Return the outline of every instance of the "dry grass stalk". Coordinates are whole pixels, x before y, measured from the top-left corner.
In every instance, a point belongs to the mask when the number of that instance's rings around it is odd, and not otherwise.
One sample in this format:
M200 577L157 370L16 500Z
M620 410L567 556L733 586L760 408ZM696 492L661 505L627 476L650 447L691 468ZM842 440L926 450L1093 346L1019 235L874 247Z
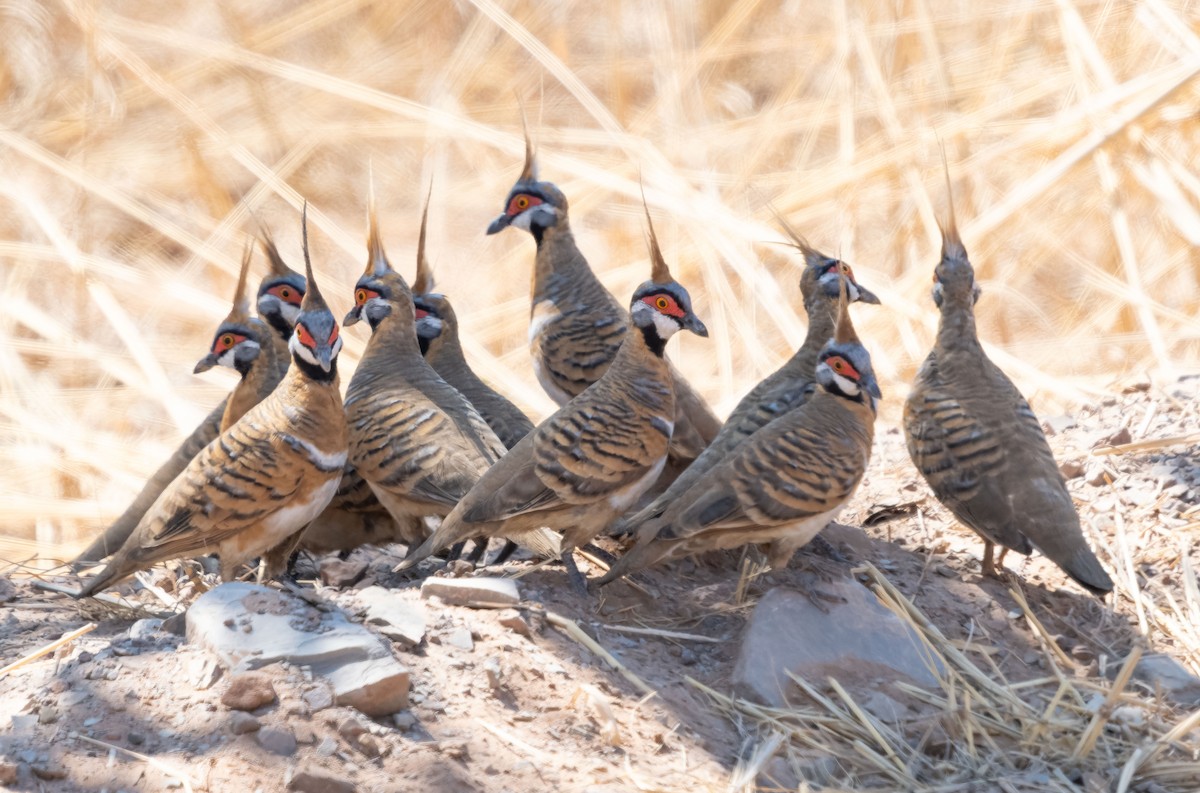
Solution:
M54 652L95 629L98 625L93 622L71 632L6 666L0 669L0 679L20 668L44 656Z
M142 762L160 771L169 778L178 780L185 793L192 793L193 785L188 775L156 758L97 739L71 732L70 738L105 749L111 752L123 754Z
M927 619L875 568L863 568L881 600L916 631L946 670L939 691L926 691L900 683L904 693L937 707L942 715L933 721L884 725L862 709L838 681L827 681L832 698L808 681L792 676L804 700L782 708L773 708L727 696L688 678L687 682L704 692L720 710L749 723L746 729L766 736L783 735L787 739L777 752L814 752L836 756L841 766L837 782L853 789L893 788L926 793L963 790L990 783L1001 789L1067 792L1079 789L1061 770L1070 767L1109 778L1120 770L1119 791L1137 782L1183 791L1200 781L1200 767L1182 738L1200 726L1200 713L1178 718L1168 730L1173 712L1163 703L1145 699L1128 689L1132 673L1141 656L1137 648L1125 660L1113 684L1057 671L1062 659L1049 640L1041 644L1052 675L1011 685L995 670L986 673L928 623ZM1109 726L1119 706L1140 707L1150 714L1140 723L1123 721L1117 729ZM933 729L944 730L949 753L927 754L924 749ZM1013 590L1035 633L1050 640L1041 621L1033 616L1019 590Z
M547 622L563 631L567 636L586 648L596 655L644 694L652 694L656 691L647 684L627 667L583 631L576 622L551 611L545 611Z

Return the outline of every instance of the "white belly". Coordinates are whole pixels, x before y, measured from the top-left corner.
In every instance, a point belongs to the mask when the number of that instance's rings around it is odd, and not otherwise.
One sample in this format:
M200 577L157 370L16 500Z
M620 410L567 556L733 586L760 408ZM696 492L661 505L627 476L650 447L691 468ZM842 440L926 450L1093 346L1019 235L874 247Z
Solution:
M610 496L609 501L617 515L625 514L638 500L659 478L666 462L666 455L656 461L646 473L636 481L622 490Z

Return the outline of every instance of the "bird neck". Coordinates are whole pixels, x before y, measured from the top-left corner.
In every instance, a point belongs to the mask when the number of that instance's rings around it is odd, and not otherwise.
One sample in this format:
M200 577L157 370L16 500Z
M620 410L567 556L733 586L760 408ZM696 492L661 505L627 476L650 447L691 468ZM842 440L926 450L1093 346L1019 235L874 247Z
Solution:
M283 340L285 347L289 341L295 328L287 322L281 314L277 313L270 313L262 317L275 333L277 337Z
M836 324L837 302L819 291L804 302L808 323L805 339L793 359L802 375L811 380L822 348L834 334Z
M332 362L328 373L320 367L309 363L298 356L292 355L293 366L289 370L289 376L294 372L299 376L310 381L321 384L336 383L338 376L336 358Z
M421 357L420 344L417 337L411 303L392 303L392 311L377 322L373 328L361 361L360 366L369 360L409 356Z
M574 291L585 282L592 281L602 288L582 253L578 248L565 215L556 226L545 229L541 237L536 237L538 244L531 288L535 303L545 299L560 300L569 296L566 291Z
M937 345L946 349L959 349L979 346L973 306L944 302L941 308L937 337Z

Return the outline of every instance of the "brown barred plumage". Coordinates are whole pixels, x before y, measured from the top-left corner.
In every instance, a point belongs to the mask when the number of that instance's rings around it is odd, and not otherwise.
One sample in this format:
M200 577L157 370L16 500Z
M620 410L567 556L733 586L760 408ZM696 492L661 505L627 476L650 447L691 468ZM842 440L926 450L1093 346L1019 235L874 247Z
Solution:
M706 329L692 311L688 293L670 276L651 229L652 278L634 292L629 330L612 364L597 381L543 422L485 474L422 546L411 552L398 569L407 569L440 549L474 536L502 536L520 540L526 533L544 526L563 531L562 554L569 571L575 570L569 556L574 548L590 540L652 485L664 466L672 434L675 404L671 374L662 352L667 338L682 327L707 336Z
M808 321L807 336L791 358L747 393L733 410L714 440L655 500L621 522L621 530L636 533L643 524L660 516L711 468L722 463L746 439L773 420L803 404L814 392L816 367L819 354L834 332L837 315L840 284L846 279L849 300L878 303L877 297L856 282L850 266L814 249L779 218L788 233L805 256L806 264L801 277L800 286Z
M934 300L940 310L938 335L904 407L904 429L911 458L939 500L985 541L984 574L999 576L1004 554L1010 549L1028 555L1035 546L1086 589L1099 595L1111 591L1113 583L1083 538L1078 515L1035 414L1013 383L990 361L979 343L973 309L980 293L966 251L957 232L952 206L948 222L943 228L942 258L935 271ZM999 563L992 560L996 544L1002 546Z
M416 312L418 341L424 358L443 379L466 397L496 434L506 448L510 449L533 429L533 423L516 405L482 381L468 365L461 345L457 317L448 299L443 295L434 292L434 281L425 253L426 226L428 213L428 202L423 213L417 253L417 270L412 286Z
M372 324L372 335L347 390L346 407L350 438L350 463L400 525L413 525L411 518L446 515L488 467L503 455L506 448L466 398L447 383L423 360L417 339L412 294L403 278L390 265L382 248L372 201L368 264L355 289L355 306L346 318L347 326L365 318Z
M528 230L538 244L531 286L532 302L529 336L535 371L539 382L554 401L561 406L598 380L613 362L628 329L628 314L612 294L600 283L576 244L569 223L568 204L565 195L552 183L537 180L533 151L527 135L525 168L507 198L505 211L487 228L490 235L510 226ZM722 425L702 399L674 368L670 368L675 394L675 430L672 442L672 458L684 462L692 461L716 435Z
M735 447L725 459L707 469L662 514L641 524L634 544L599 582L604 584L658 562L704 551L736 547L748 543L771 543L770 565L777 568L785 566L795 550L810 541L844 507L861 481L870 457L878 390L867 351L854 335L847 308L843 299L836 336L825 344L816 363L816 391L803 405L775 418Z
M276 389L200 452L158 498L105 569L81 588L81 596L89 596L156 562L214 551L220 556L222 578L229 581L238 565L289 542L329 503L339 483L346 458L347 433L335 362L341 346L338 328L313 281L309 265L308 288L291 346L294 364Z
M248 249L243 258L233 309L220 326L214 340L214 348L196 367L197 373L219 363L219 354L229 353L224 364L238 369L242 378L231 393L200 423L171 456L150 478L130 505L87 549L72 561L72 566L78 569L97 563L120 548L161 493L184 469L191 460L221 432L269 394L283 377L290 359L286 342L263 323L249 316L249 306L244 293L250 257ZM237 345L238 350L216 350L224 328L241 329L246 339ZM265 279L259 291L262 295L269 287L274 274ZM258 348L252 352L247 342Z

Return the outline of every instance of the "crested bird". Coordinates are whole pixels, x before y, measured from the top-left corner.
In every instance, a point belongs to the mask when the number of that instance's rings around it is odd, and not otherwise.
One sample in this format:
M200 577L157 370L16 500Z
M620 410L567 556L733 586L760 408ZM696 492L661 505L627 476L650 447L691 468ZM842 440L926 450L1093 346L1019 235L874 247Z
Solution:
M442 548L475 536L501 536L519 540L525 533L543 526L563 531L562 560L575 587L587 590L571 556L573 549L587 542L630 506L656 481L665 464L675 421L674 377L663 355L667 340L682 328L707 337L707 329L693 311L688 291L672 277L650 224L648 231L653 274L633 294L623 340L610 367L593 383L539 425L481 477L428 540L408 555L396 570L408 569Z
M350 434L350 463L399 525L411 529L403 541L411 548L425 539L424 516L446 516L492 464L505 454L505 446L466 398L444 380L422 357L417 337L413 294L402 276L391 266L381 244L372 190L369 215L368 259L365 271L355 285L354 306L343 322L349 327L364 318L371 326L371 337L347 390L346 408Z
M418 340L423 357L441 377L469 400L507 448L511 448L533 429L533 422L515 405L480 379L467 362L462 348L457 317L447 297L434 291L435 285L425 252L428 203L423 214L418 242L416 275L412 284Z
M106 567L83 585L79 596L90 596L155 563L214 550L219 557L222 579L231 581L238 565L288 542L328 505L338 485L347 455L347 430L338 381L337 357L342 345L338 325L313 280L304 222L304 249L308 288L288 347L294 364L273 392L197 454L156 500Z
M569 222L567 198L556 185L538 179L535 155L526 129L524 168L506 198L504 211L487 227L487 234L495 234L510 226L530 232L537 246L532 282L532 301L529 337L536 376L545 391L560 407L598 380L615 358L628 329L628 315L616 298L601 284L577 246ZM716 435L722 424L677 370L670 367L676 400L671 456L682 465L693 460Z
M974 309L981 292L956 225L948 168L946 178L950 207L947 222L938 224L942 234L941 258L934 271L933 300L940 313L935 345L923 363L904 407L904 429L910 457L940 502L984 540L983 574L1003 578L1003 558L1009 549L1028 556L1035 547L1087 590L1099 596L1111 591L1114 584L1084 539L1077 513L1035 413L1013 383L985 354L978 337ZM993 559L995 545L1001 546L998 562Z
M223 420L228 415L235 420L245 411L236 407L230 410L230 397L226 397L205 418L147 481L140 492L121 515L100 534L70 565L76 569L93 565L121 548L147 511L163 491L201 450L221 433ZM270 237L264 230L261 241L270 265L270 272L260 284L256 298L259 318L275 331L268 338L259 340L263 347L268 340L273 348L271 357L277 365L276 383L283 377L291 358L288 347L305 289L304 276L286 265ZM245 401L252 392L249 388L242 388L240 399ZM259 398L270 392L268 388Z
M856 336L848 311L847 290L849 279L838 279L842 293L834 335L822 347L815 364L815 390L803 404L766 423L695 480L660 515L640 525L634 544L599 581L600 586L659 562L705 551L734 548L749 543L770 543L769 563L774 570L785 567L796 549L810 542L845 506L861 482L871 454L877 401L881 396L868 352Z
M660 516L708 470L724 461L735 448L768 423L803 404L814 392L818 356L826 343L834 334L840 291L844 281L848 301L878 304L880 299L856 281L851 265L816 250L778 215L779 221L805 258L800 287L808 322L806 335L800 347L781 367L760 382L744 396L727 418L720 432L699 457L694 461L652 502L621 521L618 533L637 532L640 526Z
M193 371L198 374L217 366L230 367L239 373L240 380L227 399L218 431L222 433L275 389L286 370L286 365L281 365L278 360L277 333L264 322L250 315L245 289L253 249L248 246L244 253L232 309L216 330L210 350L196 365Z

